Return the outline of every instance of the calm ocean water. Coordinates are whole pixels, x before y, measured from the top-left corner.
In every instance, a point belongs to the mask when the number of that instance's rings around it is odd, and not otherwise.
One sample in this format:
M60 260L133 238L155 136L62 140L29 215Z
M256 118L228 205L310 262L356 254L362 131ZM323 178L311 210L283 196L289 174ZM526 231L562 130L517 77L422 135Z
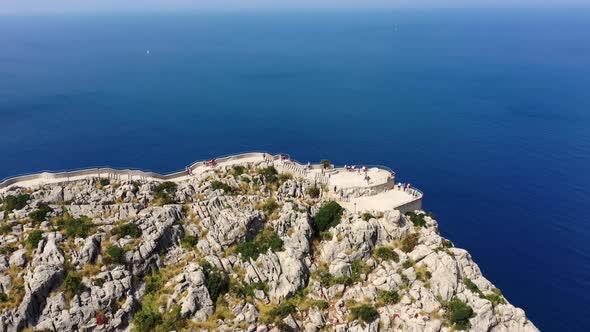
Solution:
M511 303L523 308L542 331L590 331L590 114L590 14L586 12L532 12L402 11L398 12L324 12L75 17L0 17L0 178L40 170L56 170L101 165L142 168L164 172L176 170L197 159L250 150L285 152L304 162L328 158L340 164L363 163L388 165L397 171L401 181L409 181L425 191L425 208L437 214L443 234L470 251L487 277L503 291Z

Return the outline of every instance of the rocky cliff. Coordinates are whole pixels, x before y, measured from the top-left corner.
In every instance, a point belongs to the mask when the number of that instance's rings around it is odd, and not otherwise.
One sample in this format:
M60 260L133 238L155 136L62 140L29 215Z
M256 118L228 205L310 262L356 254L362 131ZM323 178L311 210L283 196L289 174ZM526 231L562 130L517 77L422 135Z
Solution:
M219 167L182 182L121 181L96 179L26 188L13 187L1 193L2 207L0 214L0 331L40 330L47 331L188 331L215 330L240 331L537 331L524 312L508 303L499 290L483 276L467 251L454 247L452 242L440 236L433 215L418 211L402 215L397 211L361 211L355 214L340 207L325 188L287 174L277 174L273 168L258 163L245 166Z

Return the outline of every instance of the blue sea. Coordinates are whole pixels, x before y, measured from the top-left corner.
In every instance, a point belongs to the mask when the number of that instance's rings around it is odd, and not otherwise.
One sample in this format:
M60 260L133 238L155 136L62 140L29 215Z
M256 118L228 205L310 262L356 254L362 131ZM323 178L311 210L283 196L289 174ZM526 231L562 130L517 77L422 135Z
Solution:
M177 13L134 15L108 15L0 16L0 178L42 170L60 170L94 166L134 167L163 172L175 171L196 160L245 151L285 152L301 162L329 159L338 164L378 164L393 167L401 181L410 182L425 192L424 208L437 216L443 235L471 253L487 278L500 288L511 303L524 309L532 321L544 331L590 331L590 15L589 11L543 10L377 10L373 11L340 11Z

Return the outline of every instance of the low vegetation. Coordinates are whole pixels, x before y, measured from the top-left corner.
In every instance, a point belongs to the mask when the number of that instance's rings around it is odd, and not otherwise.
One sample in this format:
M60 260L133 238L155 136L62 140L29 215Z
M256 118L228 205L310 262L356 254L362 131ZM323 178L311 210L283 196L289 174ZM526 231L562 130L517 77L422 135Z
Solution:
M464 302L457 297L453 297L450 301L443 303L443 307L445 311L444 317L456 328L462 330L467 330L471 327L469 320L471 318L474 316L474 312L472 308Z
M86 238L95 227L90 218L84 216L77 218L73 218L67 215L57 220L56 224L59 230L63 233L65 237L72 238Z
M330 160L324 159L323 158L320 162L320 164L324 167L322 168L327 169L331 167L331 163Z
M376 309L372 305L368 304L362 304L350 307L351 317L354 320L359 320L364 323L370 323L374 321L379 315Z
M258 174L262 175L266 184L275 184L279 182L278 172L277 171L274 166L267 166L269 167L262 168L258 170Z
M155 195L156 203L160 205L171 204L175 204L174 196L177 190L177 184L171 181L163 182L156 186L155 191Z
M320 190L316 185L312 185L306 189L306 194L310 196L312 198L318 198L320 195Z
M338 224L344 211L344 208L334 201L332 201L323 205L318 211L313 218L313 224L317 234L319 234Z
M106 251L106 255L103 259L106 264L125 264L125 252L122 248L113 245L108 247Z
M387 291L383 290L379 290L377 298L379 303L386 305L395 304L399 302L400 298L399 293L395 290L391 290Z
M218 269L207 262L203 260L200 264L206 277L207 282L206 287L213 302L215 303L219 297L225 294L229 291L229 280L224 271Z
M409 217L415 227L426 227L426 220L424 219L425 215L422 213L417 213L413 212L409 211L411 212L406 212L405 216Z
M187 249L191 249L195 247L196 246L198 242L198 238L196 236L192 235L185 234L182 239L181 242L182 246Z
M237 195L240 191L239 189L231 186L221 181L216 180L211 183L212 190L223 190L226 194L231 195Z
M260 254L266 253L269 249L274 252L281 251L283 247L283 241L272 229L268 228L257 234L253 240L243 242L239 244L236 248L236 252L240 254L240 258L244 261L247 261L251 259L256 260Z
M481 298L490 301L494 307L500 304L506 303L506 302L500 290L496 288L493 289L492 293L484 294L475 283L468 278L463 278L463 282L468 289L472 292L476 294Z
M410 233L405 236L402 240L402 248L400 249L406 253L412 252L418 243L420 237L420 233Z
M43 232L40 230L32 230L29 234L27 238L26 243L29 248L33 249L37 248L39 242L43 239L42 234L43 236Z
M272 215L274 211L276 211L279 207L279 205L274 198L270 198L265 201L266 202L262 205L262 209L266 216L268 216Z
M121 238L124 237L128 236L132 238L137 238L141 237L142 233L138 225L132 222L128 222L130 223L125 223L114 227L111 232L112 234L117 236Z
M29 194L20 194L18 195L10 195L6 196L2 202L2 209L6 212L11 212L14 210L19 210L23 208L27 205L27 201L31 198Z
M41 222L45 220L47 216L47 214L54 211L48 204L44 203L41 203L36 210L29 213L29 217L32 221L37 222Z
M374 250L374 256L382 260L386 261L390 261L399 262L399 256L394 250L392 247L384 246L379 246L381 247L376 247Z

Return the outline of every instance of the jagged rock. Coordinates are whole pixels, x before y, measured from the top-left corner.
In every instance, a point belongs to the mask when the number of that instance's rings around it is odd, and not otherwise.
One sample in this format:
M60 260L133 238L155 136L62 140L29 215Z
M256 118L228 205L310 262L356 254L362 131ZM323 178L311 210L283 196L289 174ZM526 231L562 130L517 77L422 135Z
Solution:
M26 264L26 250L24 249L20 249L16 251L10 256L9 262L11 266L22 267Z
M87 238L84 242L84 244L77 254L73 259L74 264L81 266L85 264L92 263L96 260L100 251L100 245L103 234L96 234Z
M45 305L47 297L51 290L59 286L63 277L63 268L53 265L39 265L33 271L29 271L25 278L25 286L26 292L19 306L8 316L2 316L0 319L0 331L17 331L30 324L34 324L42 311Z
M169 300L168 306L175 304L180 305L181 309L181 315L184 317L189 317L194 320L199 321L203 321L214 312L214 305L209 295L206 285L206 277L201 267L195 263L191 263L182 270L184 271L173 280L174 286L174 291ZM185 297L179 298L182 293L186 293Z
M258 183L259 176L253 168L236 177L226 172L233 168L225 166L205 170L177 183L177 189L170 197L176 203L159 206L163 200L155 200L155 189L162 181L148 180L118 180L110 174L110 185L102 185L93 179L50 185L10 189L0 194L28 192L32 197L24 208L8 214L0 212L10 230L9 234L0 235L0 246L7 248L0 255L0 290L11 298L23 298L17 307L7 308L0 315L0 332L24 329L62 331L123 331L131 329L134 317L146 299L147 276L155 272L147 299L169 324L172 308L180 308L181 319L214 326L213 330L234 331L278 331L282 328L304 331L332 330L337 331L386 331L390 330L448 332L451 328L444 319L444 302L456 297L471 307L475 314L470 320L473 331L537 331L522 310L507 303L492 303L467 286L464 278L469 279L485 295L496 291L494 285L485 278L466 250L454 248L440 236L437 221L426 215L424 227L415 226L410 218L395 211L376 213L366 221L359 214L345 211L338 225L331 227L321 239L313 231L313 215L333 194L325 191L318 199L307 197L306 190L314 182L300 178L282 179L279 186ZM66 210L73 217L87 216L95 225L87 238L65 239L49 219L61 216ZM234 245L254 238L263 230L274 231L282 241L282 247L255 253L256 260L244 261ZM202 259L231 282L231 292L220 295L215 304L208 289L221 284L210 273L206 275L201 266ZM377 308L378 318L368 324L349 320L353 303L366 303ZM296 312L265 326L269 310L284 304L286 299L297 304ZM43 202L51 203L54 210L40 226L26 221L27 215ZM44 232L29 261L23 243L34 228ZM73 297L61 287L66 267L75 279L67 281L81 286ZM115 224L136 225L142 233L128 236L111 232ZM211 188L212 181L221 181L241 191L231 195ZM339 189L347 198L375 193L373 189ZM397 254L392 259L376 256L373 248L386 245ZM269 215L260 210L270 196L279 204L280 209ZM405 248L402 239L411 233L419 233L417 245L411 250ZM123 249L122 264L111 264L118 255L107 250L113 244ZM382 302L383 291L398 293L398 302ZM252 167L267 167L266 161ZM125 233L135 233L131 227Z

